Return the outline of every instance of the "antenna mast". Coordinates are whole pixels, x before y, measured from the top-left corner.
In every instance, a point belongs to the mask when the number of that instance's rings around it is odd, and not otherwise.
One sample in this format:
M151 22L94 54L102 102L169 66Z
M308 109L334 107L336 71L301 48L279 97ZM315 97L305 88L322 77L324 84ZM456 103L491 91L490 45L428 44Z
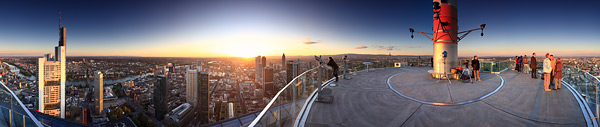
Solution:
M59 24L59 28L61 28L61 12L59 8L59 18L58 16Z

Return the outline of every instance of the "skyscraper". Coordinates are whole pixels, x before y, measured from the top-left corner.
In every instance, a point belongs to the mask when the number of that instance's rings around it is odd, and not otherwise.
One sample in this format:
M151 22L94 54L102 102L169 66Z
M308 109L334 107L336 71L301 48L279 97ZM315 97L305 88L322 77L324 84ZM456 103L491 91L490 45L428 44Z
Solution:
M255 59L255 80L256 82L260 82L262 77L262 70L263 68L261 60L261 56L257 56Z
M156 83L154 87L155 87L153 93L153 99L154 103L155 115L156 119L161 120L163 120L165 115L166 114L168 109L167 104L167 80L165 76L159 75L157 76L156 77Z
M272 96L274 92L274 87L273 82L274 78L274 71L272 67L271 67L268 66L263 69L263 88L266 94L264 95L268 95Z
M168 63L167 67L168 71L168 72L173 73L174 73L174 66L176 66L172 63Z
M61 26L61 22L60 11L59 12L59 37L58 46L55 47L55 58L49 58L48 59L49 55L38 59L38 97L38 110L43 113L64 118L65 118L65 96L66 74L66 28Z
M288 60L287 63L286 68L287 66L286 71L286 84L291 82L295 77L299 75L300 68L299 61Z
M261 63L262 68L266 67L267 63L266 57L264 56L263 55L261 61L262 65Z
M102 114L103 108L103 94L104 90L103 85L103 75L101 71L97 71L95 72L94 73L94 94L95 98L94 100L96 104L95 103L95 107L96 109L98 114Z
M209 78L208 73L200 70L193 69L189 69L186 73L186 98L187 102L191 104L193 107L198 109L200 122L203 124L205 124L209 122L209 91L208 93L209 87Z
M286 69L286 60L285 53L283 53L282 58L281 65L281 69Z

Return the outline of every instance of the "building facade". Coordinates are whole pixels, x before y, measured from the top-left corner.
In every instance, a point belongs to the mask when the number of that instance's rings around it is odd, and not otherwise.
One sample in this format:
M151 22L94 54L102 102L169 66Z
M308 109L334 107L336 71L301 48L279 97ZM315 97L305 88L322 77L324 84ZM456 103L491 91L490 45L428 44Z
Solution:
M186 73L186 98L187 102L197 109L199 119L202 124L205 124L209 122L209 97L210 99L209 90L209 76L208 72L206 72L199 70L193 69L189 69Z
M103 76L102 72L98 71L97 71L95 72L94 73L94 94L95 100L94 98L95 103L95 107L97 112L97 114L102 114L103 108L103 97L104 93L103 80Z
M263 88L265 92L265 95L273 96L275 92L274 83L274 69L272 67L268 67L268 66L263 69Z
M60 15L59 17L59 37L58 46L55 47L55 54L53 58L50 59L51 55L44 55L44 57L38 59L38 110L43 113L51 115L60 117L61 118L65 118L65 100L66 70L66 28L60 25Z
M159 75L160 76L156 76L156 83L154 87L153 95L154 107L155 111L155 115L156 119L161 120L163 120L165 115L166 114L168 110L167 103L167 91L168 93L167 86L167 79L165 76Z

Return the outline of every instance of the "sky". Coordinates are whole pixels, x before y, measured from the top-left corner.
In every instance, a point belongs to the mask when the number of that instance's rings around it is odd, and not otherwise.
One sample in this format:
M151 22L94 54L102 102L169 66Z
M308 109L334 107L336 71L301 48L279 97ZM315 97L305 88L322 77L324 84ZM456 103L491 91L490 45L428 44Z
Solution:
M67 56L132 56L155 57L248 57L260 55L275 56L284 53L289 56L302 55L327 55L351 53L362 54L424 55L432 55L433 43L421 34L415 33L415 38L410 38L409 27L419 31L431 32L432 22L432 1L415 0L405 1L395 0L391 1L309 0L296 1L264 0L226 0L204 1L179 0L169 1L104 0L76 1L0 1L0 56L41 56L45 53L52 52L58 41L58 9L62 10L62 25L67 28ZM600 33L598 0L580 1L526 0L460 0L458 4L458 21L459 31L477 28L483 23L487 24L484 32L485 36L479 36L479 31L474 32L458 43L459 56L504 56L525 55L533 52L544 53L549 52L559 56L600 56Z

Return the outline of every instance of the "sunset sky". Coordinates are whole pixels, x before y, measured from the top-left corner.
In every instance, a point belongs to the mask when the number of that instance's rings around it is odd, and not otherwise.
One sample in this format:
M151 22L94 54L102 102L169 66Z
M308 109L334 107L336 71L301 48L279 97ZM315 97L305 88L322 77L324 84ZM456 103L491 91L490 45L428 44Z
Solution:
M407 28L430 32L432 25L432 2L424 0L414 1L331 1L327 0L289 1L272 0L246 1L109 1L0 1L0 56L41 56L45 53L52 52L58 41L58 10L62 9L62 23L67 29L67 56L145 56L168 57L224 57L232 56L249 57L259 55L279 55L283 53L290 56L299 55L325 55L351 53L366 54L423 55L432 55L433 43L420 34L415 34L415 38L411 39ZM543 53L548 52L561 56L600 56L600 16L598 16L600 1L596 0L582 1L531 1L507 0L499 1L477 0L461 0L458 4L458 22L461 31L479 27L483 23L487 24L483 37L479 36L479 31L472 33L459 43L459 56L509 56L529 54L534 51Z

